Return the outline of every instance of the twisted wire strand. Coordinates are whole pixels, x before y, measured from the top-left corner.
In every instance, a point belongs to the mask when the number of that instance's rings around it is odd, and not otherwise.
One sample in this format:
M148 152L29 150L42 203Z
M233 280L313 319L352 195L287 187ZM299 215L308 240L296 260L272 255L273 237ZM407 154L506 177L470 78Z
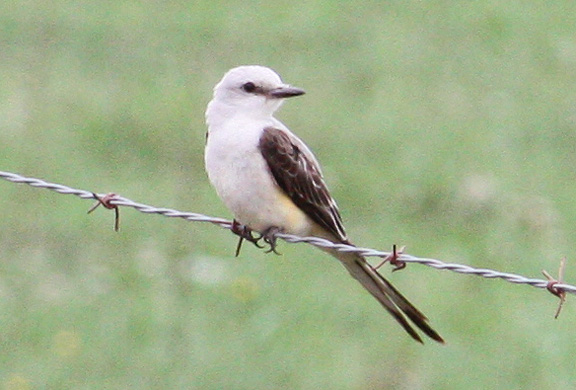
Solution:
M474 275L490 279L501 279L514 284L523 284L542 289L550 288L550 280L534 279L511 273L506 273L488 269L475 268L465 265L453 263L446 263L435 259L421 258L406 254L398 254L397 259L402 262L420 264L442 270L446 270L458 273ZM227 229L232 229L232 221L196 213L184 212L167 208L160 208L136 202L122 196L115 196L108 202L112 205L133 208L145 214L157 214L172 218L179 218L194 222L208 222ZM277 237L289 243L306 243L317 247L333 249L344 252L354 252L366 257L372 257L387 258L391 253L368 248L359 247L337 243L317 237L302 237L278 232ZM94 196L102 198L107 194L96 194L89 191L76 189L66 186L8 172L0 171L0 178L15 183L25 184L38 188L45 188L61 194L75 195L83 199L98 199ZM576 287L561 281L552 285L556 291L576 294Z

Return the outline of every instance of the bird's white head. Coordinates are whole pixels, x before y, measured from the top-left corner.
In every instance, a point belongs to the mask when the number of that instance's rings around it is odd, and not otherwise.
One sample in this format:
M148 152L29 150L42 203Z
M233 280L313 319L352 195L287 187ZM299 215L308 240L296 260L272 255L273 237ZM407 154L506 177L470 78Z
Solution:
M271 69L263 66L251 65L237 67L229 70L215 87L213 99L210 103L206 114L208 119L211 115L211 111L218 111L218 115L222 115L224 110L229 115L240 110L244 113L256 116L271 116L281 105L285 98L297 96L304 94L304 90L283 83L279 75Z

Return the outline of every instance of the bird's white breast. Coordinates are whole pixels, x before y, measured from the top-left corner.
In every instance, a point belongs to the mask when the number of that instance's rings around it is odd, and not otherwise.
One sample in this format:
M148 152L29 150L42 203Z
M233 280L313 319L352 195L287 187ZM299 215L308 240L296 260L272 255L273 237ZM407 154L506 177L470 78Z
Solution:
M308 235L313 224L307 215L294 204L291 200L276 184L258 146L260 137L264 128L277 123L264 120L258 121L238 115L224 122L210 128L206 146L205 157L206 169L210 180L223 202L232 212L237 220L255 230L261 232L271 227L278 227L289 233L300 235Z

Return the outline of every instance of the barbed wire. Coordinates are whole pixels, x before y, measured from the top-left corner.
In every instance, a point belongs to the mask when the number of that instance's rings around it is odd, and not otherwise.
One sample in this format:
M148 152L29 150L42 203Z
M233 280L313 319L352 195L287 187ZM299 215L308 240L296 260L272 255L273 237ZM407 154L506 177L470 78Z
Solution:
M232 221L196 213L184 212L168 208L160 208L136 202L124 197L116 195L112 197L107 194L100 194L74 188L8 172L0 171L0 178L15 183L25 184L38 188L45 188L61 194L74 195L84 199L95 199L99 201L108 197L106 207L111 208L115 206L130 207L146 214L157 214L172 218L178 218L194 222L207 222L228 229L232 229ZM395 259L399 262L422 264L434 268L464 274L474 275L490 279L501 279L514 284L523 284L542 289L547 289L554 294L559 296L565 293L576 294L576 286L564 283L561 276L559 281L551 279L547 280L527 278L517 274L501 272L489 269L475 268L465 265L453 263L446 263L439 260L427 258L419 258L408 254L398 253ZM275 236L289 243L306 243L317 247L332 249L344 252L353 252L366 257L377 257L387 259L394 253L349 245L336 243L317 237L302 237L278 232Z

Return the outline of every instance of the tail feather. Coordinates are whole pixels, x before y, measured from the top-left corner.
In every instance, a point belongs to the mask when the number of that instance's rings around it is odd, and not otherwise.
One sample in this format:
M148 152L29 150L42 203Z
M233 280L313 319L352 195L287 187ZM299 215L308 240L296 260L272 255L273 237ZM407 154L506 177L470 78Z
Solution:
M406 316L423 332L432 339L441 343L445 343L442 337L428 324L426 316L416 308L389 282L384 278L362 257L356 254L339 252L330 252L342 262L352 276L361 283L366 290L371 293L405 330L408 334L418 342L423 343L422 339L407 320Z
M385 285L387 290L386 293L404 314L409 317L412 322L429 337L438 342L444 343L444 341L440 335L429 325L427 317L415 307L387 280L380 275L372 266L363 259L360 263L362 266L368 268L370 273L374 273L378 281Z

